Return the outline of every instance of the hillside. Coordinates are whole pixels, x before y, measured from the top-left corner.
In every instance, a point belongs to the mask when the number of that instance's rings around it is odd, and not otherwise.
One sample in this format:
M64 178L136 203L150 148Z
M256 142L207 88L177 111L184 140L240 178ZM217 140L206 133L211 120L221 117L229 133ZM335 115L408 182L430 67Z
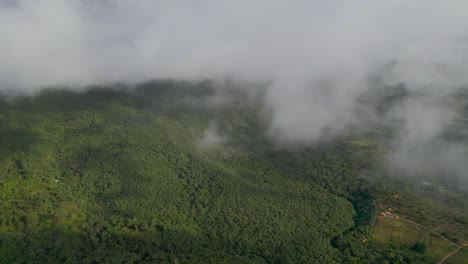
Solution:
M275 144L267 135L267 118L256 100L248 101L243 93L234 91L231 101L216 103L216 91L207 83L190 83L162 81L143 84L131 89L127 87L93 87L82 93L56 89L46 90L37 95L0 100L0 262L5 263L160 263L355 263L398 262L424 261L424 256L378 242L367 245L362 238L369 237L378 209L379 198L395 191L384 183L367 180L376 172L376 162L384 150L369 135L375 132L356 131L333 140L307 147L284 148Z

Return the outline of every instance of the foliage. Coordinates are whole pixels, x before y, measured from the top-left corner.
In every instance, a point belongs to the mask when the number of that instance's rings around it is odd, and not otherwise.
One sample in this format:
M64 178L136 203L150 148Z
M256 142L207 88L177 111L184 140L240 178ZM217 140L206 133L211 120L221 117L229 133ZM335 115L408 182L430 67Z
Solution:
M231 87L228 99L219 104L219 94L210 82L191 83L168 81L156 81L135 86L93 87L83 92L56 89L46 90L34 96L18 97L12 102L0 98L0 228L0 262L15 263L322 263L414 263L425 259L403 245L362 240L371 237L380 198L388 192L386 185L370 182L367 177L375 172L375 165L382 151L377 141L362 134L338 139L311 147L297 147L293 149L278 149L267 136L267 118L260 108L261 102L247 100L245 95ZM210 124L214 124L226 140L216 146L200 147L200 141Z
M468 258L468 248L463 248L457 253L449 258L445 263L450 264L465 264Z
M427 252L428 247L425 243L419 242L421 243L415 243L411 248L411 250L415 251L419 253L422 253L423 254Z
M215 111L199 103L208 100L213 93L205 83L197 84L159 82L141 85L133 89L105 89L97 87L82 93L60 90L47 90L34 97L21 97L3 107L0 117L0 183L0 255L4 261L40 263L67 262L207 262L308 262L315 260L324 263L342 262L340 252L330 245L330 240L353 226L355 213L344 188L357 188L358 184L350 182L350 186L339 187L337 182L326 182L325 178L335 174L352 179L357 175L346 176L353 170L339 160L322 161L328 166L320 169L321 158L312 153L303 163L313 162L314 166L294 167L295 154L264 147L268 144L255 108L245 109L224 105ZM218 123L221 131L232 141L208 151L197 148L197 142L212 119ZM248 146L247 137L258 143L255 149ZM324 183L315 183L313 177L323 179Z

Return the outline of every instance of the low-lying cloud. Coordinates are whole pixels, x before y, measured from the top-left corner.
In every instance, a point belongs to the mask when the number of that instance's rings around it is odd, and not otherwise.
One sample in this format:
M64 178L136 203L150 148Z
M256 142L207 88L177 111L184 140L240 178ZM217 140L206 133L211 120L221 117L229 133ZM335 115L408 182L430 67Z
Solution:
M427 94L431 98L439 98L468 83L468 15L468 2L461 0L438 1L434 0L357 1L333 0L328 1L310 0L281 1L261 0L218 1L214 0L107 1L75 0L0 0L0 91L33 92L48 85L68 85L77 87L88 84L124 81L129 83L162 78L192 80L229 78L270 83L265 100L272 113L271 134L282 141L297 143L318 141L326 133L338 132L357 119L354 110L360 96L374 87L368 78L387 65L393 65L381 74L381 85L393 85L403 82L411 92ZM434 109L432 103L418 100L407 104L406 112L399 112L408 123L403 132L409 133L406 138L419 138L418 133L435 133L427 136L429 141L445 123L445 117L425 108Z
M222 144L227 142L227 137L221 134L221 133L215 123L211 122L208 126L203 132L200 138L195 142L198 148L202 150L205 150L214 148L221 145Z

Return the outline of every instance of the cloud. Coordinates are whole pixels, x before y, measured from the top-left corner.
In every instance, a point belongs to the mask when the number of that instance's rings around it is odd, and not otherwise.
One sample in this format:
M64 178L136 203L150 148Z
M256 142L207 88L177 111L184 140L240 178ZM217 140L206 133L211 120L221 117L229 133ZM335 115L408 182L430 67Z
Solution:
M461 134L465 128L456 125L460 118L459 113L451 106L455 103L452 97L438 98L425 95L417 95L409 98L395 110L395 115L402 119L403 125L398 136L394 141L392 150L387 157L387 167L395 174L400 176L406 176L410 175L417 176L438 181L446 185L451 185L452 189L464 190L468 190L468 165L466 162L468 155L468 146L466 142L466 136L461 139L453 136L449 136L450 133Z
M1 59L6 62L1 69L2 78L12 84L26 84L22 86L38 86L73 81L138 80L161 77L188 78L199 78L228 75L258 79L337 79L362 81L374 66L389 59L401 61L398 74L406 81L427 82L434 79L431 70L426 68L435 63L445 64L449 67L462 63L466 20L463 10L468 6L465 1L448 1L442 5L435 1L393 1L389 3L376 3L368 0L349 3L345 1L263 1L259 0L223 1L206 0L188 1L129 1L125 0L103 1L18 0L16 4L1 7ZM407 72L405 67L426 66L425 68L415 67Z
M115 0L111 1L69 0L0 0L0 90L31 92L48 85L67 85L78 86L92 83L124 81L132 83L151 79L168 78L190 80L230 78L271 84L264 98L273 115L270 134L280 140L292 143L315 142L325 134L339 132L359 118L354 111L360 96L373 88L369 78L385 65L393 65L382 74L380 86L393 85L403 82L411 92L426 93L435 98L442 97L468 82L468 17L466 13L468 2L464 0L404 0L384 1L362 0L351 1L339 0L295 0L291 1L269 0L248 0L228 1L206 0ZM418 101L414 107L408 102L407 113L399 112L408 120L406 130L413 131L410 125L425 121L418 133L437 132L444 124L440 114L420 112L420 105L428 102Z
M31 0L1 1L8 4L0 5L0 77L2 89L33 89L48 85L67 84L82 84L111 81L128 81L133 82L159 78L197 79L227 77L252 80L269 80L273 82L268 98L275 107L277 129L299 125L284 116L295 115L295 119L314 124L314 129L307 127L305 133L315 137L323 128L342 123L351 117L346 115L359 93L365 90L367 78L375 68L391 60L398 62L388 82L405 81L411 89L428 88L445 89L466 81L467 52L466 43L468 19L464 11L468 6L467 1L407 1L399 0L388 2L364 0L350 2L341 0L323 1L277 1L255 0L225 1L206 0L188 1L177 0L143 1ZM323 88L323 81L327 81L330 88ZM292 136L306 137L295 131ZM332 89L325 96L322 91Z
M220 145L226 142L227 138L220 133L216 125L212 121L209 125L203 132L203 133L196 143L199 149L211 149Z

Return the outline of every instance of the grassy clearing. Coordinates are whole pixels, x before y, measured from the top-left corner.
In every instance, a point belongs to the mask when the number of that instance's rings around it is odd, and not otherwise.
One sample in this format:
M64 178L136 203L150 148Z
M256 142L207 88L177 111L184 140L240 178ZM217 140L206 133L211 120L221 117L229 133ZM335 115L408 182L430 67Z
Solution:
M428 250L424 255L428 263L435 263L441 259L447 254L454 250L456 247L448 241L440 237L430 233L422 228L407 222L389 217L385 217L379 216L373 231L372 238L374 241L384 243L394 243L399 245L403 245L410 248L417 243L423 243L428 246Z
M464 264L468 263L468 248L464 247L466 248L461 249L458 253L450 257L445 263L448 264Z
M404 245L409 247L413 245L422 241L424 237L425 231L418 227L406 222L401 220L397 220L389 217L385 217L379 216L373 231L372 239L378 242L384 242L382 243L391 242Z
M465 227L468 222L468 209L460 207L454 204L434 199L414 193L403 193L398 196L389 197L384 201L385 207L391 207L396 214L421 224L441 234L458 243L464 243L468 241L468 228Z
M427 236L427 243L429 247L429 249L426 255L431 260L435 263L440 260L446 255L456 249L456 246L444 239L435 235L432 235L432 234Z

